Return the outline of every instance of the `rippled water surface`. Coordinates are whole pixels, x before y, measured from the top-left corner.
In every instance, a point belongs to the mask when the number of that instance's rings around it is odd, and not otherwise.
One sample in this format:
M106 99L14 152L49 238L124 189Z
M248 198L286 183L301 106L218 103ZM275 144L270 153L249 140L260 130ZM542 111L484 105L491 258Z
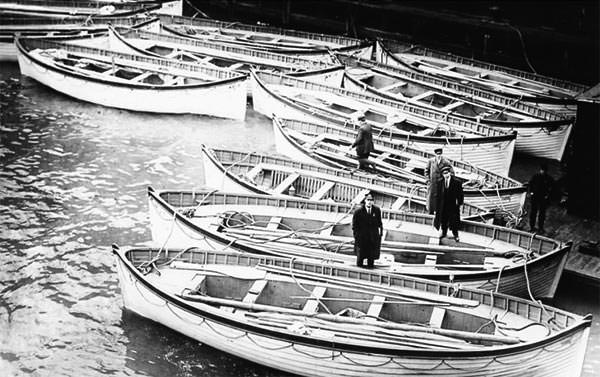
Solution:
M176 116L133 113L80 102L62 95L20 75L17 64L0 64L0 376L267 376L279 376L283 374L216 351L154 323L123 311L114 262L110 249L110 244L129 245L148 241L150 237L147 217L146 190L149 185L159 188L197 188L203 185L203 170L200 158L200 145L266 152L275 152L270 121L250 110L245 122L188 115ZM598 355L599 331L597 297L588 297L580 290L561 287L564 308L582 313L592 312L596 315L584 370L585 377L596 375L598 362L592 360L591 351Z

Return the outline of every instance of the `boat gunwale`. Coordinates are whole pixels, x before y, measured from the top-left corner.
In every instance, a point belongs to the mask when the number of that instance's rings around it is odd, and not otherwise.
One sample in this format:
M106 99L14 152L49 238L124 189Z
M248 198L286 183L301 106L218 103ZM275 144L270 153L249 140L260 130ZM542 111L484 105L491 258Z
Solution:
M311 170L307 170L305 165L311 165L305 163L289 160L292 165L300 165L298 166L289 166L291 169L300 170L307 176L312 173L321 174L327 174L336 177L348 180L356 180L357 184L361 183L373 186L380 186L382 189L399 191L398 197L406 198L408 200L413 200L425 205L426 197L425 186L421 186L415 190L413 185L405 184L390 180L389 187L375 181L384 181L380 179L370 179L370 182L362 181L358 180L346 171L341 171L344 176L338 175L333 175L332 172L341 172L334 168L315 166L317 169ZM258 184L251 184L247 182L238 175L234 174L224 165L222 159L217 155L223 153L243 155L243 152L228 150L223 150L210 148L202 144L201 149L202 153L224 174L236 183L257 194L272 195L270 191L263 189ZM469 207L468 214L461 218L484 218L493 217L493 212L480 206L466 203L462 207ZM254 152L253 155L262 159L263 157L272 158L271 156L262 155ZM415 195L410 192L415 192L424 191L422 196ZM406 192L405 192L394 186L406 187ZM351 183L341 182L350 186L356 186ZM388 192L380 191L388 195L394 195ZM318 169L324 169L328 172L321 172ZM275 171L284 171L282 170L272 170Z
M101 78L93 76L88 76L76 71L68 70L45 62L38 59L34 56L22 45L21 41L29 39L34 40L38 40L35 38L16 38L15 41L18 51L30 60L35 64L44 68L79 80L90 81L104 85L131 88L138 90L176 90L183 90L200 89L224 86L247 80L245 76L237 73L238 77L234 77L202 83L188 84L173 86L134 83L102 80ZM174 76L197 78L180 73L182 74L174 74ZM159 72L159 71L148 68L138 68L147 71Z
M574 119L562 117L562 119L546 120L533 120L521 121L499 120L481 118L477 116L471 116L459 113L451 110L450 113L457 117L463 118L470 121L476 122L479 120L481 123L491 127L499 127L515 129L530 128L547 128L565 126L570 126L574 123ZM354 85L364 87L368 92L382 97L392 101L403 101L370 85L362 83L361 81L344 72L344 79L350 80ZM450 98L462 101L469 104L470 99L464 98L465 99L441 91L437 91L437 87L432 90L433 93L441 93L450 96ZM496 112L491 115L502 113L502 111L488 104L487 106L492 108ZM486 105L472 102L472 104L482 106ZM559 117L558 113L553 115Z
M508 107L518 113L540 118L540 122L547 122L552 125L557 125L570 124L574 121L574 117L569 117L525 102L515 101L515 98L489 90L465 85L447 78L419 72L414 70L407 71L394 66L372 60L359 58L346 54L336 54L336 56L342 60L351 62L361 67L370 69L377 73L388 76L418 83L436 90L448 95L462 97L470 101L476 97L483 98L480 100L476 100L487 106L496 106L485 101L488 100L498 104L497 106ZM519 128L521 123L517 123L514 128ZM480 122L489 122L489 120L481 119Z
M366 41L364 40L337 35L319 33L315 33L290 29L269 26L253 25L236 22L230 22L210 19L208 18L191 18L183 16L160 15L161 23L166 23L162 20L166 19L169 23L168 24L197 26L202 27L210 27L222 29L229 29L268 34L276 34L303 39L314 40L322 42L336 43L348 47L354 47Z
M394 140L388 142L398 143L412 141L417 141L445 145L450 144L467 145L471 144L494 143L516 140L517 136L516 131L511 132L494 129L491 127L480 123L477 127L484 127L489 132L499 133L501 135L477 135L466 137L458 137L426 136L408 132L404 134L398 132L394 132ZM271 90L263 80L257 75L263 75L278 76L269 72L255 70L251 70L250 75L254 78L258 85L270 95L289 106L310 116L326 122L335 124L341 127L345 127L349 122L331 115L323 114L326 110L315 107L321 112L313 112L293 101ZM312 82L296 78L291 75L285 75L289 79L296 79L311 85L316 85L328 87L327 85ZM330 87L336 90L351 92L361 95L365 94L345 89ZM380 99L401 104L397 101L393 101L369 95L375 99ZM434 111L417 106L412 106L421 110ZM460 118L464 121L474 123L476 122ZM411 116L418 117L423 116L411 114ZM385 128L382 128L382 133L385 133ZM477 131L471 130L475 133Z
M453 166L461 168L470 172L474 172L480 175L488 177L492 177L510 186L506 187L503 183L502 187L497 188L469 189L464 190L465 197L480 196L482 193L486 195L503 195L523 193L527 192L527 186L507 176L503 176L490 171L478 168L472 165L458 160L450 159ZM283 122L296 122L309 124L327 128L325 125L318 125L313 123L284 119L273 117L273 123L289 144L307 156L315 160L332 168L339 168L336 163L318 154L311 152L304 148L283 129L288 126L281 123ZM426 158L434 157L432 153L415 150L414 154ZM405 148L412 153L411 148ZM381 144L385 145L382 140Z
M557 97L537 96L533 94L525 93L518 94L507 91L495 91L493 92L500 93L504 96L506 96L521 100L526 102L548 104L555 104L568 105L577 104L577 99L573 97ZM393 53L382 43L380 43L381 48L385 53L387 58L389 58L399 64L410 69L412 71L424 74L428 74L423 70L415 67L403 61ZM437 74L436 77L440 77Z
M461 224L469 226L470 232L515 245L509 240L497 239L498 233L504 232L519 233L530 238L529 247L514 245L529 250L533 250L533 241L538 240L538 257L526 263L527 268L531 269L541 264L547 259L568 253L571 248L571 243L562 244L555 240L534 234L529 234L525 232L512 230L502 227L465 220L461 220ZM172 217L174 221L180 221L189 228L222 244L228 246L232 245L232 239L236 247L246 252L273 255L277 255L266 249L253 246L238 242L237 238L225 235L219 232L213 232L193 223L191 219L186 217L165 200L162 195L176 194L180 195L200 193L202 191L175 191L165 190L155 191L152 187L148 187L148 196ZM252 198L263 197L268 201L284 202L286 209L289 202L300 202L303 210L319 210L318 206L325 207L330 206L345 207L347 213L350 205L339 203L316 202L305 199L279 198L268 195L244 194L233 194L213 191L210 196L219 195L223 196ZM467 271L451 270L447 274L435 275L428 275L430 279L447 279L452 276L455 281L463 279L468 280L486 280L498 277L498 271ZM394 214L393 220L408 221L420 223L414 219L423 218L433 223L433 215L419 214L382 209L382 218L386 220L391 219ZM502 276L506 277L514 274L518 274L523 265L505 267L502 271ZM488 227L493 230L491 236L479 229ZM549 250L542 251L543 243L550 243ZM426 224L425 220L420 224Z
M193 47L197 47L240 55L248 55L257 58L271 60L280 63L297 65L306 70L303 74L323 71L343 69L343 65L339 64L330 64L322 61L307 59L300 57L293 57L282 54L272 52L255 50L249 48L226 45L214 42L157 33L144 30L122 27L113 28L116 35L122 42L134 47L141 52L149 53L148 51L138 48L126 40L130 37L126 35L118 29L126 29L127 34L134 33L139 40L146 37L151 41L157 40L161 42L185 45ZM291 70L291 67L283 67L276 65L272 65L284 70ZM242 61L239 57L232 58L228 58L237 61ZM219 56L209 53L202 53L211 56ZM268 66L270 64L266 62L259 64ZM254 65L259 63L250 63Z
M480 350L430 350L396 349L391 350L388 348L372 346L363 346L319 339L314 337L273 330L236 320L232 317L226 317L220 316L216 313L212 313L186 302L182 299L164 292L148 281L126 256L129 251L121 251L113 247L112 251L132 275L154 294L165 300L194 315L209 319L223 325L231 327L239 331L249 332L274 339L325 349L333 349L340 352L371 353L401 357L455 357L468 355L468 357L482 357L510 355L522 351L528 351L561 341L588 327L591 327L591 318L585 317L576 318L571 313L570 317L580 323L562 329L552 336L547 336L539 340L516 345L500 346L492 346L488 349ZM515 298L506 298L507 302L511 300L515 302Z

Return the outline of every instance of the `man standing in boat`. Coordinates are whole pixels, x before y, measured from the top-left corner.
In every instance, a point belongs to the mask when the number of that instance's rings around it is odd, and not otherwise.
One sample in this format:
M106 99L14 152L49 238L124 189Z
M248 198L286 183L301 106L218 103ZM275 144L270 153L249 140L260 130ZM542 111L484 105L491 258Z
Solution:
M367 259L367 268L374 268L374 260L379 259L380 253L381 240L383 233L383 229L380 208L374 205L374 198L372 193L368 193L363 200L361 206L353 213L352 225L354 240L354 251L357 257L357 266L362 268L364 259Z
M539 233L544 233L545 212L550 200L554 183L553 179L547 172L547 163L541 163L539 172L533 175L528 184L528 190L530 198L530 216L529 223L531 232L536 232L536 218Z
M459 243L459 234L458 230L460 226L460 207L463 203L464 199L463 190L461 181L452 175L452 169L449 165L442 168L442 178L436 182L437 190L438 194L437 199L434 226L438 230L441 226L441 234L440 239L446 237L448 229L451 230L455 241Z
M356 152L359 164L358 168L363 170L367 170L370 168L375 169L375 166L368 160L370 153L374 151L374 146L373 142L372 129L370 124L366 122L366 118L364 114L360 114L357 119L360 127L357 134L356 138L354 142L350 147L351 149L356 147Z
M454 175L453 169L449 160L442 156L443 151L442 147L434 149L435 156L429 159L428 163L425 170L426 182L428 186L428 193L427 208L430 214L434 214L436 211L436 206L438 194L437 185L442 176L441 170L445 167L450 167L451 174Z

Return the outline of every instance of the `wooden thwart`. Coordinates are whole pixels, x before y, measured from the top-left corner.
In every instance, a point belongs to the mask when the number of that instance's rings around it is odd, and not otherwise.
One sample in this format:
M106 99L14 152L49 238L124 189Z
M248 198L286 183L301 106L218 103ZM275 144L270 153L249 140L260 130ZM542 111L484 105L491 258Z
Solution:
M373 297L373 301L369 307L367 314L369 317L365 320L374 322L377 321L376 317L379 317L380 314L386 299L384 296L381 296L377 295Z
M244 304L245 303L254 303L258 297L262 292L266 286L268 282L268 280L261 279L263 280L256 280L250 288L247 293L243 299Z
M302 311L306 313L316 313L318 310L319 303L319 299L323 298L327 288L323 286L316 286L313 290L312 292L311 299L308 299L304 306Z
M273 191L278 194L282 194L285 191L298 179L300 175L296 173L292 173L294 174L291 174L278 185Z

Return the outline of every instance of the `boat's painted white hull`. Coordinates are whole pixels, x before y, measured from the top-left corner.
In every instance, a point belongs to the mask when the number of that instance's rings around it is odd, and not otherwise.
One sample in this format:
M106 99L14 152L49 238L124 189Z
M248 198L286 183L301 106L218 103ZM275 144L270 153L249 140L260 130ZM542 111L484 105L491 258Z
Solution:
M326 377L337 376L365 376L369 375L388 376L487 376L497 375L520 377L525 375L551 377L578 376L581 370L590 327L559 337L554 342L502 355L478 356L466 354L464 358L444 358L428 355L415 357L380 355L356 351L339 351L332 347L293 343L287 339L271 337L228 324L219 317L210 317L191 312L177 301L157 294L128 269L121 259L117 257L117 267L124 308L170 328L197 341L232 355L272 368L304 376ZM214 312L218 310L199 303L198 307Z
M470 204L488 209L500 209L512 214L519 214L524 204L526 196L526 191L505 194L501 194L499 191L489 190L483 191L465 191L465 201ZM274 124L274 139L277 152L290 158L296 161L322 166L331 167L331 165L328 165L312 157L304 151L293 144L289 142L288 138L282 133L278 127Z
M202 153L202 158L204 170L205 184L209 187L222 191L235 193L248 194L257 193L234 180L230 178L204 153Z
M562 160L573 125L559 126L556 130L551 130L544 128L517 128L516 151L528 154L539 157L555 160Z
M112 85L107 82L101 82L86 80L49 69L39 65L23 54L19 53L18 58L21 73L57 91L81 100L105 106L135 111L159 113L173 113L177 114L188 113L243 120L246 112L246 93L245 82L241 80L221 84L209 85L204 87L173 89L135 89L127 86Z
M334 224L350 223L351 213L332 213L320 210L290 208L280 207L276 209L258 205L243 205L239 204L199 206L195 209L196 217L189 220L193 225L184 222L179 216L175 216L161 203L149 195L149 215L153 242L158 246L184 249L191 246L219 251L234 251L241 243L233 243L234 238L217 231L215 216L220 213L236 212L247 213L257 216L315 219ZM530 290L535 298L553 297L566 262L569 248L563 248L558 251L545 254L527 264L527 271L519 264L507 269L477 272L454 271L449 279L448 270L427 269L395 265L382 260L381 267L386 266L396 273L459 283L465 287L481 289L489 291L498 288L499 292L528 298ZM438 233L432 226L412 224L386 219L384 223L384 229L405 230L430 239L432 243L438 241ZM506 251L518 249L515 245L496 240L466 231L461 231L461 240L470 244L491 247L498 251ZM332 258L345 264L353 265L356 259L351 255L337 254L322 252L312 255L302 249L290 250L289 256L299 252L306 258L318 257L323 259ZM250 245L251 252L268 248L268 244ZM529 238L525 235L513 235L524 240Z
M440 137L439 143L432 143L412 140L409 138L409 146L426 151L432 151L439 147L443 147L445 155L453 159L460 161L464 161L492 172L501 175L508 175L512 161L515 148L515 139L496 142L483 142L479 144L472 144L450 143ZM322 123L322 120L306 111L303 111L289 105L262 88L257 82L252 82L253 100L253 105L255 110L269 117L274 114L279 118L296 120L317 123ZM386 139L385 131L379 137ZM398 141L403 146L407 144L404 142ZM377 136L374 141L377 143ZM252 77L251 80L255 81Z
M162 4L161 8L158 9L150 13L167 15L180 16L184 15L183 14L183 0L175 0L173 1L167 1L163 3Z

